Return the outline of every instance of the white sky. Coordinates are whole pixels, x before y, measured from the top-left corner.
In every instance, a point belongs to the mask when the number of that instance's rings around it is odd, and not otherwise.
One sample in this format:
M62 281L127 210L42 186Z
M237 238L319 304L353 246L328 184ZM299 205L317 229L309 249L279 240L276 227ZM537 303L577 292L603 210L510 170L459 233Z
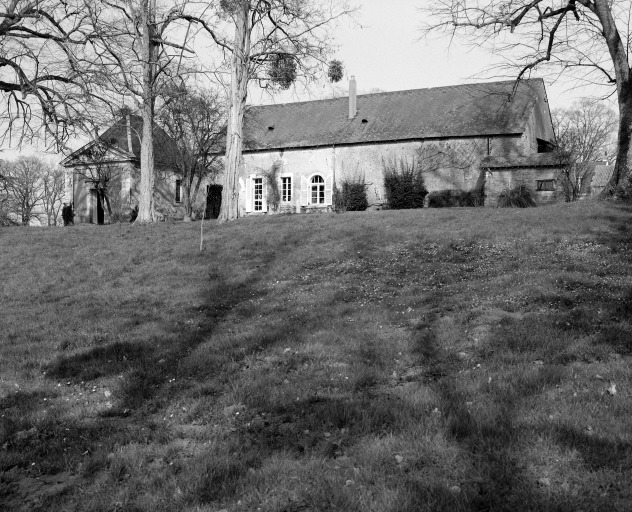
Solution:
M357 23L344 21L331 33L339 46L338 53L334 57L343 61L345 69L345 76L339 86L345 87L350 75L356 76L359 93L375 90L391 91L451 85L467 82L486 81L480 76L490 69L494 56L480 49L472 49L446 39L420 40L419 28L423 21L419 7L425 0L354 0L362 6L356 17ZM551 108L569 106L572 101L586 95L604 94L600 91L573 88L573 82L553 83L544 75L539 75L544 77ZM331 85L326 83L312 89L311 96L303 92L290 90L271 98L258 90L252 89L248 103L256 104L260 103L298 101L331 96ZM3 147L2 158L11 158L18 154ZM23 148L22 153L32 152L31 148ZM509 75L506 79L514 78Z
M343 61L345 68L345 83L352 74L356 77L359 93L368 92L375 89L391 91L443 86L490 80L480 76L488 72L495 59L499 60L502 56L492 56L489 52L469 47L447 39L421 40L420 28L424 20L419 7L430 0L362 0L360 10L357 16L357 24L343 22L332 35L340 46L336 58ZM602 88L598 91L575 88L572 81L554 84L545 74L541 74L545 81L551 108L566 107L582 96L604 94ZM254 91L250 99L253 104L273 102L277 103L310 99L294 92L283 93L272 99ZM511 79L516 76L508 75L494 79ZM322 89L328 89L330 85L323 85Z

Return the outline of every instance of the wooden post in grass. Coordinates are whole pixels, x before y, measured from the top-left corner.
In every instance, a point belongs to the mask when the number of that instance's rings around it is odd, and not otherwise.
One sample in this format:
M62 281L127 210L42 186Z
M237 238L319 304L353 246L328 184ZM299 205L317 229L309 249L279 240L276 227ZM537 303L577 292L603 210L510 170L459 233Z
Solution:
M203 228L204 214L203 214L201 219L200 234L200 252L204 251L203 250Z

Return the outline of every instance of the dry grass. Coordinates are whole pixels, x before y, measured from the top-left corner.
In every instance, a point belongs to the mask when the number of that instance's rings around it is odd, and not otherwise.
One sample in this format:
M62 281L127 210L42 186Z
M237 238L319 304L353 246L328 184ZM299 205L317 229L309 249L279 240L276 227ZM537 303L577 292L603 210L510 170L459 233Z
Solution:
M209 224L205 252L199 253L198 224L83 226L54 229L0 228L0 499L9 510L109 510L266 511L629 510L632 500L631 387L632 321L632 232L629 207L599 202L521 210L461 209L372 212L244 219L229 225Z

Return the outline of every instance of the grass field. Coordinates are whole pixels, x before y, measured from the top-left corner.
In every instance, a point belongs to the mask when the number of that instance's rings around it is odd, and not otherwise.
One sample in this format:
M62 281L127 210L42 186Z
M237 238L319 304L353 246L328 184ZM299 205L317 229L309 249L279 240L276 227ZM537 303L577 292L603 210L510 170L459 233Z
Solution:
M392 511L602 511L632 510L632 207L617 204L584 202L524 210L450 209L246 218L228 225L206 224L205 251L199 252L199 223L0 229L0 509L33 511Z

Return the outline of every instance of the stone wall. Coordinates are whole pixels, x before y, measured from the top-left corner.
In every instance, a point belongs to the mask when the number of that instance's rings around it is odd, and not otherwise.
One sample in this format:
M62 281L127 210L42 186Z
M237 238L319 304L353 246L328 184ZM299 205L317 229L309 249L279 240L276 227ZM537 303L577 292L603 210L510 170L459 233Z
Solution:
M310 205L309 198L305 198L305 182L309 182L316 174L340 188L344 180L365 179L369 205L373 207L384 205L386 201L383 182L383 165L389 162L396 164L400 160L410 161L417 157L425 169L425 183L429 191L449 189L472 190L482 186L480 160L486 155L524 155L532 149L533 143L532 136L509 136L468 138L353 145L279 151L265 151L244 153L240 176L240 215L254 213L252 185L254 179L260 178L266 183L266 175L275 163L280 164L277 187L281 186L281 177L290 177L292 182L291 199L281 203L275 213L284 213L302 211L312 211L331 206L331 197L327 189L327 203L323 205ZM272 209L265 208L256 213L273 213Z
M107 211L104 212L104 223L109 223L118 220L118 215L123 214L126 218L134 206L138 204L138 187L140 179L140 170L131 163L120 164L121 170L109 185L109 193L114 219L109 218ZM96 208L94 194L90 192L93 187L91 183L85 180L83 175L90 174L85 170L67 169L66 186L66 199L69 203L74 198L75 223L97 223ZM182 201L176 202L176 183L177 175L169 171L156 172L154 201L156 212L159 219L181 219L185 216ZM206 180L201 183L198 194L193 203L199 208L204 208L206 200L206 187L210 182ZM73 171L74 173L74 195L73 192Z
M556 170L549 168L513 168L509 169L493 170L490 172L486 172L485 180L486 206L496 206L499 195L503 190L513 188L521 184L523 184L535 191L536 200L538 204L544 204L555 202L558 198L558 191L536 191L536 182L539 180L550 180L555 178Z

